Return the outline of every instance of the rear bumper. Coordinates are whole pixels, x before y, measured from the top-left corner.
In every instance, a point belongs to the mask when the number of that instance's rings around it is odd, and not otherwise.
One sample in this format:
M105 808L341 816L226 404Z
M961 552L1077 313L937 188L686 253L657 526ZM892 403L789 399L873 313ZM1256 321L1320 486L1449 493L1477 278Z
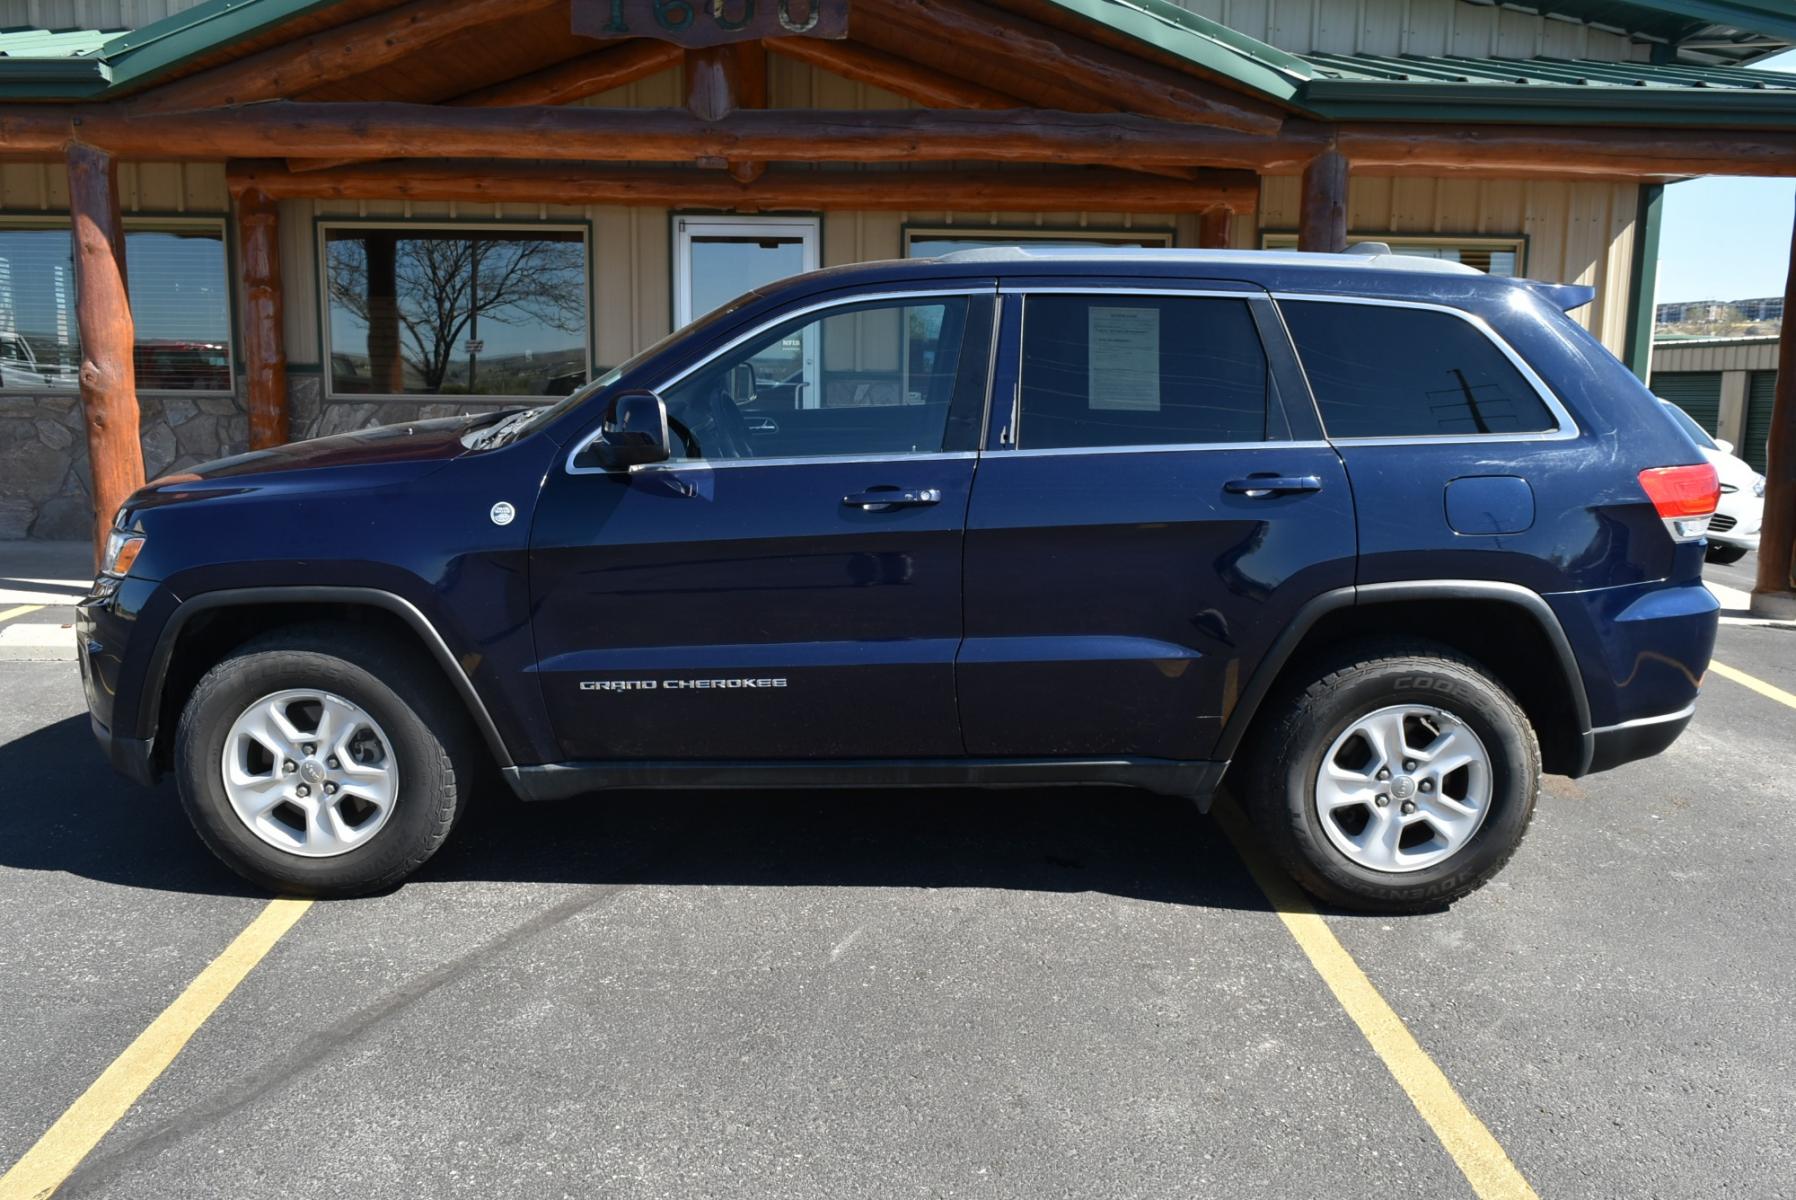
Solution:
M1593 753L1588 772L1600 772L1637 760L1654 756L1668 748L1682 734L1694 716L1693 704L1666 715L1640 718L1615 725L1598 728L1592 731Z

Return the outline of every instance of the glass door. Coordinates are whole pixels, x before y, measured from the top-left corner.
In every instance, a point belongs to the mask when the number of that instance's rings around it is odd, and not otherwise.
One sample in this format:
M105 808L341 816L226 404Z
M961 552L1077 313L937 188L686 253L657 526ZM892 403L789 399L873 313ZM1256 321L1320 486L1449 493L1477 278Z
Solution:
M812 217L774 217L760 218L676 216L675 221L674 319L679 328L754 288L819 267L819 220ZM770 348L760 367L764 378L791 384L797 407L816 407L819 402L813 382L818 378L815 337L801 334L785 345Z

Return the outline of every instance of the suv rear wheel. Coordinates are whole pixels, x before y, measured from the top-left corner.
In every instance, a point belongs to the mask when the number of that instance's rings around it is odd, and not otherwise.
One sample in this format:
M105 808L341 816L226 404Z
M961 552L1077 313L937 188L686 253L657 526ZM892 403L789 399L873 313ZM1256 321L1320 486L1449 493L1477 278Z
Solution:
M465 801L462 791L472 772L465 753L472 740L464 714L441 698L445 690L432 672L358 629L318 628L277 632L246 645L203 676L183 710L177 731L175 766L183 806L202 839L232 869L260 886L282 893L328 897L365 894L392 886L414 871L442 845Z
M1440 646L1412 643L1361 647L1305 673L1285 691L1276 718L1248 748L1243 799L1256 825L1283 866L1313 895L1343 907L1390 912L1420 911L1448 904L1486 883L1513 855L1529 825L1539 785L1540 757L1534 730L1513 698L1483 667Z

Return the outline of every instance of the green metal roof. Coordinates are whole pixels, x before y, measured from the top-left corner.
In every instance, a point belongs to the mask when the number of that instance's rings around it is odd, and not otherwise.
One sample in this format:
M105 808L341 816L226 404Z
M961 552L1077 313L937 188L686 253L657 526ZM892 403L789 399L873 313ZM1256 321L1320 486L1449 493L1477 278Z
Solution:
M1107 26L1133 41L1177 57L1249 91L1323 118L1528 122L1796 126L1796 78L1720 65L1612 63L1544 58L1517 60L1406 56L1291 54L1166 0L1045 0L1072 15ZM330 5L336 0L210 0L130 32L0 30L0 98L88 98L145 85L181 64ZM1796 39L1796 15L1790 0L1534 0L1537 9L1587 20L1607 19L1633 29L1656 20L1669 30L1726 30Z
M1302 56L1311 76L1300 87L1301 104L1320 115L1338 119L1416 118L1537 121L1589 120L1594 109L1609 123L1672 124L1737 122L1753 124L1796 125L1796 75L1734 67L1599 61L1545 57L1521 59L1319 53Z
M76 29L48 29L27 26L0 28L0 89L12 95L58 97L90 94L104 89L110 83L110 73L97 55L115 31Z

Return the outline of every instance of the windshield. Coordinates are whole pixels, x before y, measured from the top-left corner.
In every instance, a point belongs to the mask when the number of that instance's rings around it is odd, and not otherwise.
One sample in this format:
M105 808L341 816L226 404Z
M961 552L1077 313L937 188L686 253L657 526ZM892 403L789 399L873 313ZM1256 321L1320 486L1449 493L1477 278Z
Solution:
M1660 401L1678 423L1699 447L1716 450L1720 450L1708 433L1686 412L1674 404L1664 400Z
M463 445L472 450L490 449L508 443L549 422L611 386L621 377L684 339L700 334L760 295L751 291L662 338L623 363L607 371L594 381L553 404L513 412L496 422L470 431L461 438Z

